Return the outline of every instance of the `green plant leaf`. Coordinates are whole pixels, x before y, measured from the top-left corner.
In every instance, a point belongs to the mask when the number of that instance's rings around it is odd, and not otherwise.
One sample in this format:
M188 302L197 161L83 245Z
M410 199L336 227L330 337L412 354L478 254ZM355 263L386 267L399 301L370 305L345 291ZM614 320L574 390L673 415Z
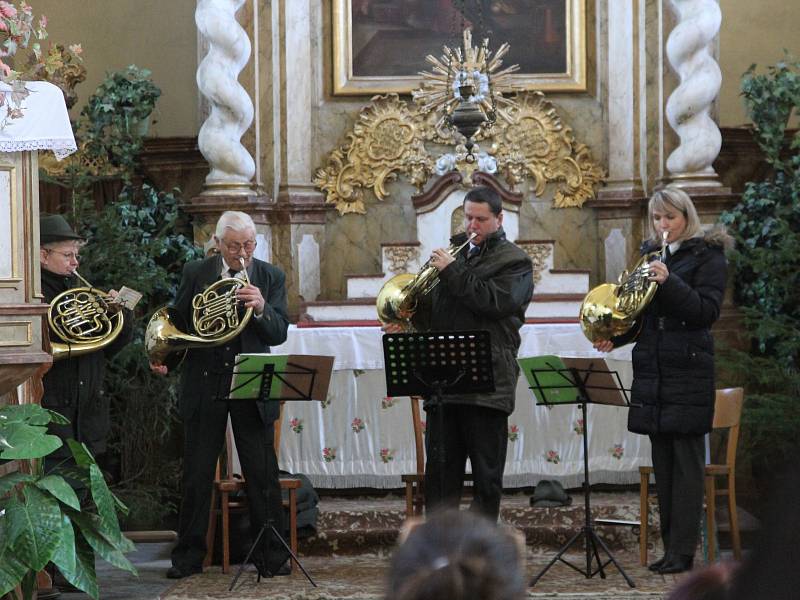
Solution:
M67 444L77 465L80 467L86 467L86 468L97 463L86 445L71 438L67 440Z
M6 551L0 551L0 597L14 589L20 583L24 576L28 572L28 568L17 559L12 549L6 547Z
M76 562L76 541L74 527L68 515L63 512L61 516L59 542L51 560L58 568L68 581L77 587L84 588L73 582L73 578L77 578L78 572L78 566Z
M51 453L63 445L62 441L56 436L47 434L47 428L43 426L32 426L21 422L4 428L4 431L0 432L0 459L28 459L41 458Z
M91 489L92 497L97 507L99 522L99 530L114 546L125 552L134 550L136 546L121 534L115 507L115 503L113 495L110 491L97 465L91 465L90 470Z
M30 569L38 572L50 561L59 541L61 513L59 503L33 486L26 486L23 491L24 503L15 497L7 504L5 519L7 523L6 531L10 540L8 548L12 550L17 558Z
M114 566L132 573L137 574L136 570L132 563L125 557L121 548L111 540L107 539L102 532L102 525L101 520L97 515L90 513L80 513L70 510L69 512L71 519L79 525L80 532L83 537L89 544L96 554Z
M61 476L52 474L44 477L36 482L36 486L41 489L47 491L57 499L76 510L80 510L80 502L72 487Z
M17 485L20 484L29 483L35 480L35 479L32 475L20 472L13 472L0 478L0 499L8 493Z
M51 420L51 411L43 408L37 404L9 404L0 406L0 430L7 425L17 423L26 423L30 425L47 425Z

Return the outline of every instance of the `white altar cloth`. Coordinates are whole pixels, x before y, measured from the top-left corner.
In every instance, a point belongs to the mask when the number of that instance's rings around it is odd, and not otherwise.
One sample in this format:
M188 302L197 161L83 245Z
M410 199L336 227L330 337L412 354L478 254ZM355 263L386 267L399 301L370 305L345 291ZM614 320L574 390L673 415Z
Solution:
M22 117L17 119L7 119L4 127L0 129L0 152L10 152L52 150L59 161L77 150L69 116L61 89L51 83L42 81L29 81L24 84L30 93L22 102ZM0 94L6 96L4 103L8 104L12 88L7 84L0 82ZM3 112L7 111L4 105Z
M401 488L400 474L416 472L416 464L409 398L387 398L383 373L382 333L378 327L336 327L302 328L291 326L286 343L272 348L272 353L330 355L336 357L327 402L288 402L284 408L279 461L282 469L307 475L317 488L363 487ZM583 460L579 404L550 407L536 406L523 376L517 386L516 409L509 419L509 446L504 481L504 487L534 486L541 479L556 479L567 487L579 486L583 479ZM627 408L591 405L588 409L589 470L591 483L638 483L638 466L650 463L650 447L647 437L629 433L626 428ZM520 357L550 354L565 356L601 357L584 337L578 324L529 324L522 327ZM623 347L606 356L611 367L618 370L626 387L631 381L630 347Z

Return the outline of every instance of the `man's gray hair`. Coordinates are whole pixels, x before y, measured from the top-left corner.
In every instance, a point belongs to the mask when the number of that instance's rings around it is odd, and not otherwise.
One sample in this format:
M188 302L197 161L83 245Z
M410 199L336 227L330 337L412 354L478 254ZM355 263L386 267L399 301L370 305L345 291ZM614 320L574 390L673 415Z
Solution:
M251 230L255 235L256 231L255 225L251 217L246 213L238 211L225 211L220 217L216 226L215 237L220 240L223 238L226 229L231 229L235 231L244 231Z

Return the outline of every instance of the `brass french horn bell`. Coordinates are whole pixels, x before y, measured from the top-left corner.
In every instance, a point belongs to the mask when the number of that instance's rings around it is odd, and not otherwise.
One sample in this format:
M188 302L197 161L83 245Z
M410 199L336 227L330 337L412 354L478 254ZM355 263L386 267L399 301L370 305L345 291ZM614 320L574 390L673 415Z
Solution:
M107 293L94 287L76 271L72 272L85 286L71 288L59 294L51 301L48 311L48 323L56 339L51 340L51 350L54 361L86 354L100 350L112 343L122 331L124 324L124 317L119 307Z
M607 340L627 333L633 326L636 319L652 300L658 288L657 282L649 280L650 272L649 264L653 259L665 260L666 239L668 234L664 232L661 249L642 256L629 273L626 269L620 276L618 284L606 283L597 286L588 292L584 298L579 311L579 319L582 331L589 341Z
M439 282L439 272L428 260L421 268L416 275L408 273L397 274L383 285L376 299L376 307L379 321L383 324L398 324L407 329L412 329L411 321L417 310L417 306L420 299L431 292ZM477 235L473 232L462 245L451 245L447 251L453 257Z
M145 333L145 346L150 362L164 364L171 370L179 365L189 348L198 347L212 347L224 344L239 335L250 321L253 311L252 307L248 307L240 319L236 294L239 289L250 283L246 270L244 260L240 258L245 281L235 277L226 278L215 282L192 298L192 325L196 335L188 333L189 329L176 309L167 305L157 310L149 320Z

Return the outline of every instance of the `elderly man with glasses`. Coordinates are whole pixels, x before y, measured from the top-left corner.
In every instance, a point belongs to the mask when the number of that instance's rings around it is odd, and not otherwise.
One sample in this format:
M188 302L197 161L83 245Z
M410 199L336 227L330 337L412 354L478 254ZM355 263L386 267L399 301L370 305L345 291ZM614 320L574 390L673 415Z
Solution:
M113 342L87 354L73 355L55 362L43 378L44 393L40 404L65 416L70 422L65 425L50 424L51 432L65 440L70 438L85 443L101 464L110 428L110 411L109 400L103 393L102 387L106 361L123 348L132 338L133 319L131 311L122 308L124 319L123 329ZM46 303L51 303L53 299L64 291L85 285L74 276L79 265L81 248L86 241L74 231L62 215L41 215L40 220L40 260L42 288ZM70 451L64 445L46 458L46 468L71 457ZM51 329L50 338L52 342L63 342ZM114 298L118 293L112 289L109 293Z
M246 213L228 210L219 218L214 238L218 252L206 258L186 264L173 308L187 324L192 324L192 299L221 278L236 277L250 282L236 291L240 306L253 309L253 317L237 336L223 344L191 348L183 363L179 410L184 423L183 495L178 526L179 540L172 552L172 565L166 577L176 579L202 572L202 565L206 552L206 534L215 464L225 442L225 433L229 414L246 482L252 534L256 536L269 515L277 531L282 531L283 515L277 461L273 446L274 422L279 417L279 404L274 402L226 401L217 396L229 378L238 353L263 353L286 340L288 326L285 274L278 267L253 257L257 242L254 222ZM288 553L269 531L269 539L255 551L253 561L262 576L289 574ZM166 375L168 366L158 363L150 363L153 371Z

